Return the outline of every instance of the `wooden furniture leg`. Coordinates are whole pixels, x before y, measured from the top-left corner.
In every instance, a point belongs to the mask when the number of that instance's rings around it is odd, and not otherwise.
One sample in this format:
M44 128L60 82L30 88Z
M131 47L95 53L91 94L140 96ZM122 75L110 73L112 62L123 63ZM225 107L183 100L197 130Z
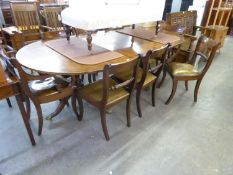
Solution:
M9 98L5 99L7 100L7 103L10 108L12 108L12 106L11 102Z
M91 51L92 49L92 35L91 37L92 32L88 31L87 34L87 38L86 38L88 45L88 50Z
M15 96L17 101L18 106L22 116L25 126L27 130L28 135L30 139L32 145L35 146L36 144L36 143L34 139L34 138L30 125L25 109L23 104L22 99L20 94L19 94Z

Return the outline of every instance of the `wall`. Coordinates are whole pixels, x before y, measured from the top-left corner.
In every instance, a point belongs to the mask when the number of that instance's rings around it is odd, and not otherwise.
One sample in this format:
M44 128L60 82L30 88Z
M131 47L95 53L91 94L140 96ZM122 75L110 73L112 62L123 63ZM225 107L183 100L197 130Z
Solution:
M181 5L182 1L183 0L173 0L171 12L179 12L180 10Z

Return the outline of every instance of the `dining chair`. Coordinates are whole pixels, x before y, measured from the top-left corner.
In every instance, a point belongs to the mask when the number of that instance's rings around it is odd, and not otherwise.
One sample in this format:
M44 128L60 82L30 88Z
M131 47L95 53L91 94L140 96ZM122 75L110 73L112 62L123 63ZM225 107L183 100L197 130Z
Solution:
M176 52L176 56L174 57L174 61L179 62L186 62L189 60L193 53L195 45L195 41L197 40L196 35L195 37L197 29L199 29L199 26L196 26L197 16L197 11L181 11L183 12L178 12L168 13L166 16L166 21L161 24L161 30L163 31L167 31L176 33L181 35L183 39L183 40L182 44L178 47L174 47L172 51Z
M10 2L10 6L14 23L14 24L21 33L22 31L22 35L25 42L28 42L38 40L40 39L40 32L49 29L45 26L41 25L39 13L39 7L37 2L19 2L13 1L15 2Z
M6 72L8 72L8 67L4 61L0 58L0 85L1 83L6 81ZM9 98L6 98L7 103L9 108L12 108L12 106L11 102Z
M43 14L44 14L45 22L46 26L51 30L60 31L64 31L63 26L61 20L61 16L60 16L62 9L62 7L44 7Z
M118 104L124 100L127 100L126 108L127 120L127 126L130 127L131 125L130 112L130 108L132 93L135 86L137 75L138 65L140 57L129 60L127 62L116 64L108 64L104 66L103 73L103 79L94 82L83 86L77 89L77 97L79 100L79 104L80 118L84 117L83 116L83 104L82 99L86 101L94 106L100 110L101 122L104 135L107 141L110 139L108 132L106 118L106 111L110 108ZM119 83L110 78L112 75L129 70L129 69L133 70L133 75L123 82ZM127 86L129 87L129 91L127 91L123 88Z
M11 64L10 66L8 61L3 59L4 58L0 58L0 60L2 64L3 71L6 71L7 75L9 75L9 70L11 68ZM10 55L14 55L15 53L14 49L11 47L2 43L1 44L1 48L4 49L6 54ZM7 103L9 108L12 108L12 104L10 100L10 98L6 98ZM10 75L13 75L12 72Z
M186 63L171 62L165 65L165 67L164 71L169 73L168 74L171 76L173 84L171 93L165 104L169 104L173 97L174 97L177 87L178 81L184 81L186 90L188 90L188 81L191 81L196 80L196 83L194 93L194 102L198 101L197 100L198 91L203 78L206 73L211 65L212 62L220 43L207 37L203 35L198 39L198 40L194 53L191 60ZM163 75L166 76L166 74ZM164 80L165 76L163 79Z
M136 87L136 100L137 110L139 117L142 117L141 104L141 94L142 90L152 85L152 92L151 96L152 100L152 106L155 106L155 92L157 80L160 74L164 67L165 62L166 62L168 50L170 48L171 50L171 46L172 45L168 44L158 49L152 50L154 51L149 50L145 55L145 56L141 58L141 63L138 72ZM124 81L130 77L131 75L132 77L132 71L130 70L128 71L123 73L119 73L114 76L115 79L119 81Z
M73 107L76 106L76 102L74 93L73 93L76 87L75 86L71 86L66 80L61 77L48 75L33 75L29 74L22 68L20 64L16 59L13 58L9 60L17 70L20 78L20 82L23 93L32 101L36 109L38 118L38 135L41 135L42 131L43 122L43 118L41 104L43 104L59 100L60 102L58 106L55 111L46 118L50 120L54 117L59 114L67 103L68 99L72 96L72 106L75 113L76 115L77 113L77 109ZM27 112L28 120L30 117L30 112L31 111ZM1 55L6 58L7 58L7 56L3 54Z

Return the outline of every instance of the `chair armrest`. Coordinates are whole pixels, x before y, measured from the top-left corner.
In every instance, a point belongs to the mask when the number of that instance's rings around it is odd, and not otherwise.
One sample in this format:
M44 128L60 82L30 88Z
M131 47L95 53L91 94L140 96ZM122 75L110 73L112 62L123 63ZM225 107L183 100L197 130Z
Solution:
M108 89L110 90L114 90L124 87L128 85L135 80L133 79L135 78L132 78L123 82L113 86Z
M202 59L204 59L205 62L208 61L208 57L202 53L200 52L196 52L196 55L200 55Z
M14 35L15 33L22 34L22 31L20 30L15 26L12 26L8 27L2 28L2 32L9 35Z
M190 39L192 41L198 40L197 39L197 37L193 35L185 34L183 34L184 37Z
M192 48L194 41L197 40L197 37L192 35L186 34L181 35L184 37L184 44L181 46L183 46L182 49L183 51L184 49L183 48L185 45L185 44L189 47L186 47L185 51L186 51L190 52Z
M162 63L159 64L149 69L149 73L150 72L154 74L157 74L155 73L159 71L158 70L162 67Z
M51 27L46 26L42 25L38 26L43 29L52 30L54 29Z
M193 35L196 35L196 31L199 30L199 31L202 30L203 26L193 26Z
M43 80L47 78L52 77L52 75L35 75L27 74L27 77L28 81L41 80Z

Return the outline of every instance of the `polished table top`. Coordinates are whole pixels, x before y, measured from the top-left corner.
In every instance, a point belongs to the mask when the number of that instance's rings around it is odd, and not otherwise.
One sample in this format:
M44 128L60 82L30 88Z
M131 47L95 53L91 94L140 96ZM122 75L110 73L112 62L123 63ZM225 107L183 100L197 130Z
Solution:
M159 48L163 46L161 43L151 42L144 40L135 38L132 46L131 41L132 37L126 35L111 31L112 32L99 32L93 36L93 43L97 44L110 50L120 52L123 56L119 58L106 62L100 63L101 64L89 65L79 64L60 54L46 46L43 41L39 41L25 46L18 51L16 55L16 59L20 62L21 65L27 68L43 73L52 74L75 75L95 72L103 70L104 65L107 64L117 63L124 62L130 58L135 58L138 54L142 53L146 53L150 49L154 49ZM177 42L178 43L171 43L174 45L181 44Z

